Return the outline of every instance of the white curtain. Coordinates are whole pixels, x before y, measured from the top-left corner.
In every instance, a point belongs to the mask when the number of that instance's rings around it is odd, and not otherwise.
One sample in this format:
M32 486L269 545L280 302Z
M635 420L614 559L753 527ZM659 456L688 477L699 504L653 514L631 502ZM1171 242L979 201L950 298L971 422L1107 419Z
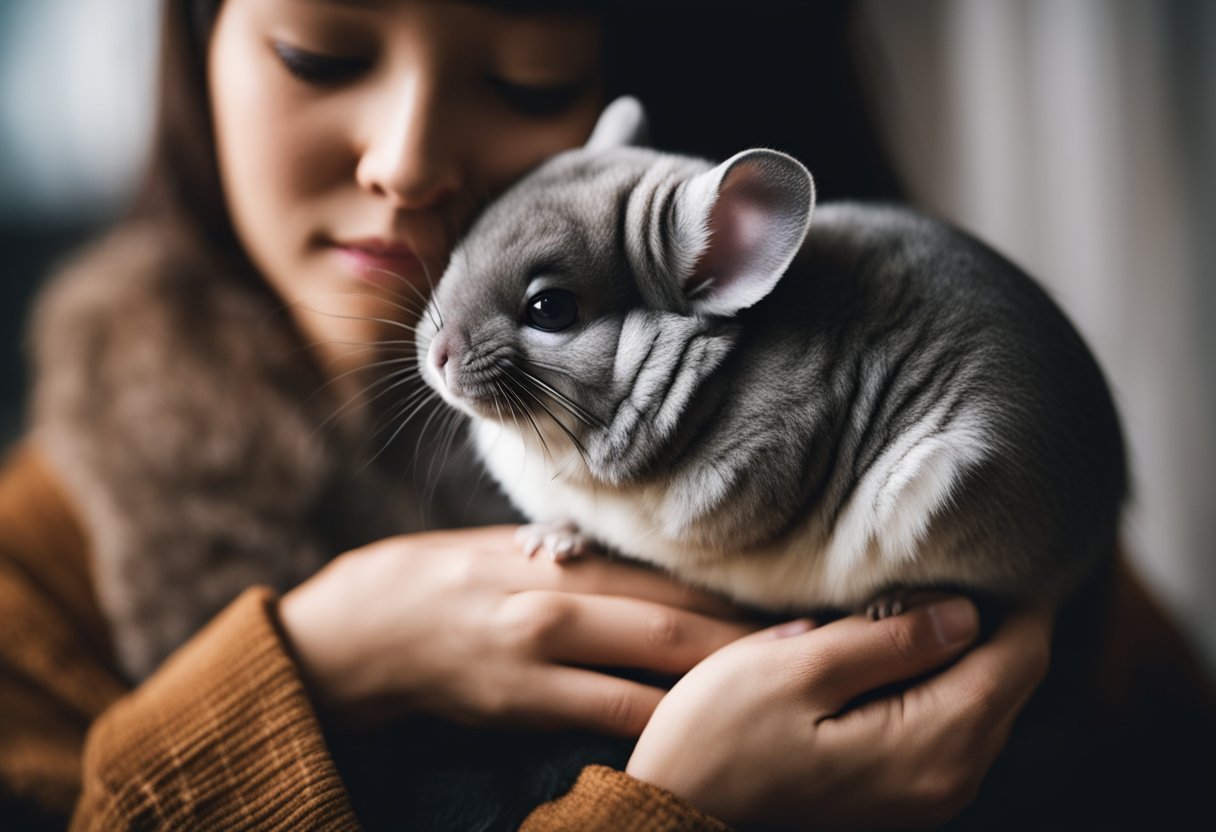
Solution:
M1115 391L1131 453L1135 494L1124 528L1139 572L1173 612L1216 674L1216 333L1216 6L1207 0L921 0L864 0L862 50L886 136L915 199L985 238L1044 282L1095 349Z

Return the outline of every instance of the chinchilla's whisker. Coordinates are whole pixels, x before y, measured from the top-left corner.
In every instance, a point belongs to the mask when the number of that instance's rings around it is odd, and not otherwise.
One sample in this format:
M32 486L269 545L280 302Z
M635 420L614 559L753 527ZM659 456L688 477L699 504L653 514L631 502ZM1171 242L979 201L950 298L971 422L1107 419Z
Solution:
M428 310L434 310L435 315L438 319L437 328L443 328L443 314L436 293L436 282L433 278L430 267L424 262L422 262L423 271L427 282L430 301L427 307Z
M440 455L441 440L437 442L431 442L427 449L428 453L427 470L424 479L425 484L421 491L420 500L424 511L428 516L433 514L435 499L438 487L435 472L435 464ZM443 436L450 414L449 410L444 409L439 415L436 431L439 436ZM421 458L416 458L414 466L416 475L421 469ZM442 464L439 472L442 473Z
M414 408L406 417L402 419L388 439L381 445L377 451L359 470L356 475L360 474L365 470L388 449L413 418L426 407L428 403L438 396L431 390L431 395L418 402ZM427 422L435 415L433 410ZM425 431L426 423L422 429Z
M570 428L556 416L544 402L543 397L539 396L538 392L551 396L555 392L543 386L536 390L529 387L539 380L529 376L524 379L525 385L541 407L554 419L581 452L585 450ZM595 427L596 425L585 411L581 411L581 408L574 410L567 406L563 396L555 399L557 404L562 405L564 410L584 424Z
M412 363L416 360L412 354L359 365L329 378L319 386L320 391L339 382L346 378L374 368ZM363 394L368 392L377 385L396 376L397 372L379 376L367 384L358 394Z
M468 497L462 510L461 525L467 525L470 513L476 500L480 489L487 476L487 468L483 465L476 465L475 469L477 473L472 485L468 490ZM471 435L467 431L461 453L470 454L474 452L474 447Z
M380 323L400 329L412 334L416 331L415 327L392 319L376 316L368 316L350 315L334 313L324 313L331 317L352 320L359 320Z
M573 444L585 463L588 461L587 453L581 442L570 429L553 412L544 402L542 398L534 391L526 385L521 385L521 389L528 393L536 402L539 407L544 411Z
M437 460L443 456L443 444L453 411L445 408L438 413L438 421L434 433L439 438L430 444L429 451L429 457L425 479L426 485L424 492L424 502L428 501L433 496L435 485L435 473L434 468Z
M297 410L302 413L320 396L352 376L370 369L414 362L413 349L414 338L409 338L365 342L336 339L316 339L298 346L297 352L314 353L327 347L336 346L347 348L338 355L324 349L322 354L327 356L320 363L325 378L300 402ZM365 406L400 385L391 383L399 377L399 373L388 373L375 379L339 404L312 429L311 436L315 437L326 430L340 417L357 406ZM403 330L413 336L416 328L400 321L373 316L351 315L333 312L319 307L315 301L326 298L351 296L351 292L335 293L315 295L280 305L263 316L262 325L267 325L271 316L300 309L333 318L378 322ZM329 369L360 356L377 353L389 347L400 349L401 356L370 363L359 361L357 366L332 374ZM367 395L379 385L392 385L369 399ZM382 298L364 293L352 293L382 301Z
M373 352L382 347L400 347L406 345L414 346L414 339L392 339L368 341L350 341L335 339L319 339L306 345L311 348L329 345L351 347L350 351L342 356L343 358L367 352ZM326 359L325 366L330 366L337 362L337 358Z
M413 339L400 339L396 340L384 340L372 342L366 345L365 351L375 351L385 353L395 353L397 354L406 353L411 355L416 353L416 345Z
M603 426L600 420L564 393L558 390L538 376L521 365L513 368L523 374L527 379L565 407L570 412L586 424L595 427L602 428Z
M436 318L436 312L431 310L437 309L437 304L432 303L434 297L429 297L416 286L395 273L380 269L373 269L373 271L382 272L400 280L404 286L414 293L420 308L409 307L404 309L419 316L426 314L430 319L432 324L439 328L442 323L442 317ZM404 302L413 302L412 298L397 292L391 292ZM427 266L423 265L424 271Z
M451 425L448 434L448 439L445 445L445 458L451 455L457 438L461 430L465 423L463 414L455 410L449 411L451 415L450 419Z
M368 363L360 366L357 370L363 371L380 367L404 364L416 364L416 357L412 355L398 356Z
M439 397L430 387L424 387L411 393L396 410L393 416L378 433L382 433L395 423L394 431L389 441L391 443L405 426L423 410Z
M425 278L427 282L428 292L426 296L415 286L407 281L408 286L426 304L428 310L433 309L435 314L430 316L437 329L441 329L443 325L443 317L435 296L436 281L434 281L430 266L424 257L418 255L418 261L422 269ZM416 251L418 250L411 235L408 231L403 231L409 246Z
M403 413L425 397L431 389L425 385L420 385L419 387L409 391L398 403L386 409L369 432L368 439L374 439L389 429Z
M403 311L412 316L422 314L419 310L393 303L382 296L358 291L316 293L283 305L282 310L296 308L333 319L364 321L386 324L413 334L417 328L413 325L399 320L371 315L364 315L336 312L324 308L318 304L326 300L360 297L387 304Z
M427 416L419 430L416 438L414 450L414 458L420 458L422 449L422 441L426 438L428 429L433 421L440 413L443 408L431 408L431 412ZM431 390L431 394L425 400L427 405L441 398L437 391ZM416 477L419 472L416 467L415 472Z
M428 389L413 390L387 411L379 420L375 430L368 432L364 442L369 443L389 433L388 437L381 442L376 451L371 457L372 462L385 452L393 443L402 430L422 411L433 398Z
M460 412L445 408L444 422L440 428L440 436L444 437L436 447L436 452L428 463L428 480L431 492L429 500L433 498L438 486L439 476L447 465L452 452L452 446L462 424ZM440 466L438 471L432 470L438 459Z
M500 429L495 441L496 444L502 441L502 436L505 429L505 423L502 419L501 410L499 406L500 402L505 406L513 424L515 433L523 439L525 436L517 414L518 408L510 399L506 393L505 385L496 380L493 384L497 394L494 400L495 408L499 415ZM522 466L519 471L520 478L524 475L524 469ZM483 475L486 470L483 466Z
M418 289L395 273L384 269L374 268L369 270L382 273L402 281L404 285L415 292L416 298L412 298L395 290L386 288L387 293L393 296L396 300L391 300L385 297L383 293L377 293L356 289L352 289L336 292L313 294L310 298L339 296L344 298L355 297L366 298L377 302L391 305L412 315L420 315L425 310L427 303L426 297L420 293Z
M575 375L569 371L561 367L531 358L529 358L526 363L532 366L555 374L567 378L574 379Z
M423 494L423 503L433 507L434 489L439 487L434 475L434 464L439 454L439 442L430 442L429 438L437 431L442 435L445 420L452 412L445 407L430 407L430 413L423 422L413 445L413 458L416 462L413 466L413 485ZM423 448L422 444L424 439L428 440L427 447L430 457L425 482L417 482L422 475L422 467L421 463ZM439 425L433 432L430 426L439 417ZM440 397L436 392L433 399L428 399L428 404Z
M379 317L339 313L323 308L325 299L363 297L390 304L412 316L420 315L422 310L393 303L380 296L362 292L347 291L343 292L316 293L303 298L279 304L266 311L259 320L258 327L262 328L270 325L272 319L297 309L331 318L377 322L387 324L414 334L416 327L401 321L391 320ZM306 352L311 349L328 344L353 345L357 342L349 342L336 339L321 339L302 344L292 352Z
M403 302L399 303L384 297L363 292L350 292L343 295L347 297L365 297L403 312L412 317L420 317L429 306L425 303L419 308L406 304L410 299L402 297ZM416 325L399 322L405 327L409 327L411 331L416 331ZM322 312L322 314L335 314Z
M379 323L406 331L413 335L416 331L416 327L393 319L369 315L355 315L322 310L304 306L300 303L301 308L335 319L361 321ZM349 297L349 292L344 296Z
M386 374L375 379L353 394L341 406L322 421L314 430L313 435L322 430L357 403L363 406L368 406L399 387L414 380L409 374L412 368L402 368L391 373ZM369 399L365 397L377 386L384 384L389 384ZM393 359L390 363L401 363L407 359ZM358 368L347 373L360 371L364 368Z
M307 341L299 341L284 355L291 356L314 353L320 348L332 345L352 348L341 356L335 356L328 358L322 363L322 367L328 367L342 359L351 357L369 349L371 345L366 342L327 338L321 338ZM289 304L282 304L263 315L258 325L259 329L268 326L272 317L288 311L294 307L302 308L320 314L329 314L303 305L303 301L296 301Z
M597 417L587 411L571 399L522 367L514 367L529 381L551 397L566 410L585 424L603 430L604 426Z
M414 356L402 346L403 355L370 363L363 363L341 372L330 375L301 403L307 405L323 392L353 375L359 374L368 368L373 368L411 362L415 360ZM376 353L382 352L378 343L360 345L341 356L336 356L323 362L322 367L328 370L340 362L363 353L371 352ZM372 382L359 393L365 393L382 380L383 376ZM316 346L334 343L330 341L318 341Z
M510 385L504 385L503 388L519 407L519 411L526 419L530 424L541 445L546 457L552 461L556 461L556 457L554 457L540 428L532 414L515 389Z
M511 417L516 433L522 435L521 427L515 410L510 401L506 401L507 411ZM501 413L499 409L499 401L506 398L505 394L503 391L503 385L496 381L494 384L495 388L499 395L495 397L495 407L499 412L499 421L502 422Z
M564 424L552 410L534 393L532 393L538 404L566 436L574 446L581 459L585 464L589 464L588 455L586 449L580 440L570 428Z
M369 353L397 352L403 354L396 358L373 364L360 364L337 374L329 375L305 401L306 403L322 391L350 376L361 372L366 368L413 360L414 346L414 339L381 340L369 342L358 342L329 339L319 339L306 345L307 350L330 345L350 347L347 351L324 360L320 365L327 371L336 365L342 365L348 360L357 356Z
M384 433L392 423L378 427L376 431L364 435L360 451L363 462L352 475L352 480L357 478L377 461L392 443L391 438L378 445L376 443L377 437ZM400 418L410 406L409 405L395 406L391 410L395 418ZM404 421L408 422L410 415L406 415Z
M426 298L419 291L408 279L396 272L372 266L368 271L388 276L415 293L416 299L393 288L382 285L381 288L405 304L412 304L417 302L420 304L416 309L411 306L411 310L420 313L424 310L427 304ZM368 295L374 297L381 297L377 295Z

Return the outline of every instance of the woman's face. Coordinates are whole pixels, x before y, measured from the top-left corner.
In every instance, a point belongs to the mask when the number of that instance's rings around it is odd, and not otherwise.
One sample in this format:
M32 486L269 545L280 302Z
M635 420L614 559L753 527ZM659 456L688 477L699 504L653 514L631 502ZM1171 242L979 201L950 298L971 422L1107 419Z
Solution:
M209 85L221 178L236 231L247 251L334 372L368 360L350 345L411 337L405 331L371 319L389 316L408 324L417 316L420 295L442 272L453 245L480 205L542 159L586 140L601 106L599 25L585 16L512 14L468 3L425 0L224 0L214 29L208 55Z

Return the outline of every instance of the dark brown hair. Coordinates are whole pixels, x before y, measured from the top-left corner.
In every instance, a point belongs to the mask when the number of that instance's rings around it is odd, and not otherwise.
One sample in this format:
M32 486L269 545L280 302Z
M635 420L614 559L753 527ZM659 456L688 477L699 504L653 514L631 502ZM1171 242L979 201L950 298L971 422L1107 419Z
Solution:
M609 92L634 92L647 104L653 142L660 148L720 160L748 147L762 146L783 150L801 160L814 173L819 198L901 200L905 196L864 95L863 68L858 64L860 22L856 0L732 0L728 2L626 2L609 18L606 54Z
M631 91L650 106L653 138L659 147L718 159L746 146L763 145L783 149L802 159L814 171L821 195L828 197L898 198L902 192L865 109L848 37L853 3L842 0L794 3L753 0L746 4L597 2L593 0L489 0L488 5L523 13L557 9L601 14L605 32L605 78L608 95ZM204 251L248 267L223 200L206 85L206 50L210 32L222 0L166 0L163 4L158 101L151 160L133 211L136 217L169 223Z
M161 12L161 36L156 113L149 166L134 206L134 217L169 224L203 249L243 259L222 195L207 92L206 59L207 39L221 0L164 0Z

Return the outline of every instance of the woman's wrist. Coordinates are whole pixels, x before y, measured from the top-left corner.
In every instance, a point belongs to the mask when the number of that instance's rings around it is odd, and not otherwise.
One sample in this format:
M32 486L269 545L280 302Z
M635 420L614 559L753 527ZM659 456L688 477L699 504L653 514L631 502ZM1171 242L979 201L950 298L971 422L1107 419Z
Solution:
M278 622L287 649L295 664L318 713L328 724L352 728L373 716L376 710L374 697L358 667L350 667L349 660L354 653L332 592L326 593L324 583L319 583L317 576L283 595L278 602Z

